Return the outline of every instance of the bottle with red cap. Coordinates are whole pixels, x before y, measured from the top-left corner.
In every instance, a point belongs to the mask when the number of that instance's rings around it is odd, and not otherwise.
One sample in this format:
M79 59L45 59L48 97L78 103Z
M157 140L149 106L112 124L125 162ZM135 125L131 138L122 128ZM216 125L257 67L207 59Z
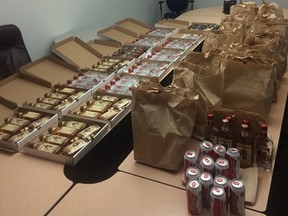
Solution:
M214 114L212 113L208 113L207 116L207 123L205 131L205 139L215 145L218 143L217 136L218 138L218 130L216 126L215 128L214 121Z
M248 124L241 124L241 129L240 134L237 140L237 142L236 144L240 154L240 166L241 168L245 168L252 167L254 163L254 152L255 148L254 141L250 138L249 133L249 128Z
M229 119L225 118L222 119L221 129L219 130L218 137L218 144L222 145L227 149L233 147L233 136L231 132L231 125Z
M272 139L268 137L268 126L266 123L262 123L260 126L260 135L256 137L255 141L256 149L256 166L264 169L268 171L271 171L272 167L272 163L273 151L274 148Z

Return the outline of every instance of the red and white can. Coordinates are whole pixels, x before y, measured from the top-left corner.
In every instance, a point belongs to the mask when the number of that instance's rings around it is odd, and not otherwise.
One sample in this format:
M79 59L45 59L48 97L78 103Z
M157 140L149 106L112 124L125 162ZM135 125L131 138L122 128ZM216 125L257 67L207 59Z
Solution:
M187 184L186 190L187 204L189 214L192 215L201 214L202 212L202 187L198 180L190 180Z
M221 175L227 177L225 178L229 178L229 163L227 159L223 158L218 158L215 163L215 176Z
M210 142L206 140L205 140L201 142L199 148L198 156L198 160L202 160L200 159L205 155L207 155L212 156L213 150L213 144Z
M214 161L212 157L208 155L204 155L201 160L199 166L200 171L203 172L209 172L212 176L213 178L214 174Z
M240 176L240 154L237 148L228 148L227 152L226 150L226 154L225 158L228 160L229 164L229 179L238 179Z
M223 145L217 144L219 145L215 145L213 148L213 151L212 156L215 162L218 158L225 158L226 150L226 149Z
M194 167L188 167L185 173L185 182L188 183L190 179L191 180L198 180L200 176L200 170L198 168Z
M202 186L202 203L203 207L209 208L210 206L210 191L213 185L213 179L212 175L208 172L202 172L200 176L199 181Z
M229 197L228 190L228 179L224 176L218 175L220 176L215 176L213 183L213 186L221 187L225 190L226 196L227 199Z
M230 195L229 199L230 203L230 212L236 215L241 215L245 213L245 188L244 184L242 180L232 180L229 186L229 191Z
M186 171L188 167L195 167L197 166L196 161L197 163L197 155L195 151L193 150L187 150L184 155L184 172Z
M214 185L211 189L210 194L210 215L213 216L226 216L227 214L227 202L225 190L223 188L215 186Z

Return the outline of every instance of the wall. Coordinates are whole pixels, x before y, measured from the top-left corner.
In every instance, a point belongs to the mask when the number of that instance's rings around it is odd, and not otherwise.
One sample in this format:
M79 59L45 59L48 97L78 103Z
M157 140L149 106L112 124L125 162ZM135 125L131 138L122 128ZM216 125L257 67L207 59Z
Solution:
M21 29L25 43L32 59L35 60L50 53L51 46L55 38L66 33L89 29L101 29L107 27L120 20L129 17L131 17L151 25L155 23L160 17L160 11L158 1L152 0L59 0L0 0L0 25L8 24L12 23L17 25Z

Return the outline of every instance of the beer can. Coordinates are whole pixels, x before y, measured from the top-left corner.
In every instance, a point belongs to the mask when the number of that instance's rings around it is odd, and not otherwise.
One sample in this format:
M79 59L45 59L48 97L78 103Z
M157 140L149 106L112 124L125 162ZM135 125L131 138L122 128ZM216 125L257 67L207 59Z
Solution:
M200 170L198 168L194 167L188 167L185 173L185 182L188 183L190 179L191 180L198 180L200 176Z
M202 186L202 203L203 207L209 208L210 206L210 191L213 185L213 179L212 175L208 172L202 172L200 176L199 181Z
M190 180L187 184L186 190L187 204L189 214L192 215L201 214L202 212L202 187L198 180Z
M228 148L228 150L226 152L225 158L228 160L229 164L229 179L238 179L240 176L240 154L237 148Z
M226 216L227 214L227 202L225 190L223 188L215 186L214 185L211 189L210 194L210 215L213 216Z
M213 183L213 186L220 187L224 189L226 196L227 210L228 208L229 194L228 179L224 176L218 175L220 176L215 176Z
M244 181L236 179L238 180L232 180L229 186L230 192L229 190L230 195L229 199L230 203L230 212L236 215L241 215L245 213L245 187L243 182Z
M210 142L206 140L205 140L201 142L199 148L198 156L198 160L202 160L200 159L205 155L207 155L212 156L213 150L213 144Z
M197 155L195 151L193 150L187 150L184 155L184 172L186 172L187 168L190 167L196 167L197 165L196 166L197 159Z
M214 161L212 157L208 155L204 155L206 156L203 156L200 162L199 168L201 172L209 172L212 176L213 178L214 174Z
M215 145L213 148L212 156L215 162L218 158L225 158L226 150L226 149L223 145L217 144L219 145Z
M219 175L226 176L224 177L229 178L229 163L227 159L223 158L218 158L215 163L215 176Z

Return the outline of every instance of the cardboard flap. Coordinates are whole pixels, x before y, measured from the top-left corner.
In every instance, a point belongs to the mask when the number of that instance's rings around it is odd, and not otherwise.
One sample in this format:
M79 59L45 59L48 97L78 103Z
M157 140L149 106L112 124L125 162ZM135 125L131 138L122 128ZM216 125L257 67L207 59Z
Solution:
M51 82L51 85L53 85L60 82L65 82L69 79L78 74L78 70L77 67L54 56L47 56L41 58L22 67L20 69L21 74L24 74L31 77L38 77L39 79L43 79L47 81L47 82Z
M115 23L117 25L130 30L138 34L139 35L144 34L148 32L153 29L152 27L147 24L141 22L132 18L128 18L124 19Z
M53 52L61 58L66 61L72 64L78 68L78 71L85 68L90 68L99 61L102 56L101 54L86 43L77 37L70 37L53 45L52 46L52 52Z
M103 36L119 42L122 44L129 43L130 43L136 39L138 35L134 32L120 26L115 25L101 30L96 33L100 36Z
M155 27L167 27L174 28L185 29L189 27L190 23L188 21L178 20L170 19L166 19L164 20L160 20L160 21L155 23Z
M16 103L1 96L0 97L0 103L6 107L12 110L16 109L17 107L17 103Z
M38 84L43 86L48 87L50 88L52 85L52 83L39 77L34 75L35 74L26 74L21 72L21 68L20 70L19 75L20 78L25 79L29 81L31 81Z
M109 41L94 39L96 40L91 40L86 43L91 46L94 49L100 53L104 56L107 55L111 55L121 47L121 43L113 41Z

